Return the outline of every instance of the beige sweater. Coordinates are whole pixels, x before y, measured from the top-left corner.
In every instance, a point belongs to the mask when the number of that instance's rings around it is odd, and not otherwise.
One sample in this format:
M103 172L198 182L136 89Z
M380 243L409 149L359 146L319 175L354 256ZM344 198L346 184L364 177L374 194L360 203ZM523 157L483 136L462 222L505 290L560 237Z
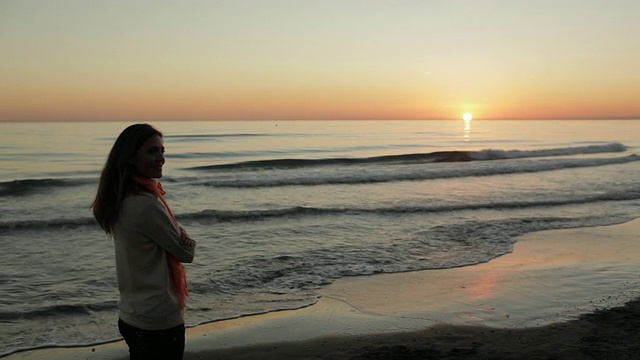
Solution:
M162 202L151 193L132 194L123 200L118 219L113 228L118 286L120 294L119 313L120 319L133 326L147 330L158 330L171 328L184 323L184 315L179 306L178 298L173 284L167 259L167 252L173 254L180 262L189 263L193 261L196 242L186 234L183 228L175 223Z

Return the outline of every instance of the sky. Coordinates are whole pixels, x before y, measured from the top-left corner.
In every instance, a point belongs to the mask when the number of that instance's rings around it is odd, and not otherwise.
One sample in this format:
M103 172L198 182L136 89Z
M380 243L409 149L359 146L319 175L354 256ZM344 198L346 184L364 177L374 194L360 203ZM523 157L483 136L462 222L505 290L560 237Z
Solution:
M0 0L0 121L105 121L313 119L461 119L463 113L471 112L476 119L640 118L640 0L217 0L149 1L129 0Z

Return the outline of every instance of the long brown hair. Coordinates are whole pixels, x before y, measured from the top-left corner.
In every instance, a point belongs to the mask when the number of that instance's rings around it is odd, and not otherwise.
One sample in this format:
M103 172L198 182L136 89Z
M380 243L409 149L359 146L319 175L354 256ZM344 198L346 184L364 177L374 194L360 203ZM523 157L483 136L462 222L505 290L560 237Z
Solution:
M135 169L134 160L136 154L142 145L151 137L155 135L162 137L162 133L150 125L146 124L136 124L128 127L122 131L116 140L110 152L101 174L100 180L96 196L92 206L94 216L103 230L110 235L113 227L118 218L121 203L126 196L135 191L136 185L133 177Z

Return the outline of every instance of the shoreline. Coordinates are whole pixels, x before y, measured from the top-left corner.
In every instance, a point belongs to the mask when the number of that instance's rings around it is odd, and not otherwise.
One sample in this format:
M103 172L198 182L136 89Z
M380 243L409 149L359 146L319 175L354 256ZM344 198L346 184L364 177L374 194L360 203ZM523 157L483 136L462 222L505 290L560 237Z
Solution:
M493 358L514 359L532 356L533 352L556 355L564 359L640 358L640 335L632 334L640 322L640 272L634 261L640 254L640 218L625 223L614 225L535 232L518 237L513 252L482 264L460 268L377 275L341 279L323 289L319 303L302 309L269 313L210 323L187 329L186 359L299 359L302 353L307 359L399 359L446 358L485 359ZM87 347L37 349L10 354L2 359L89 359L118 360L127 358L126 344L120 341ZM600 349L609 349L610 353L599 353ZM591 340L583 344L583 337ZM597 348L588 344L601 344Z

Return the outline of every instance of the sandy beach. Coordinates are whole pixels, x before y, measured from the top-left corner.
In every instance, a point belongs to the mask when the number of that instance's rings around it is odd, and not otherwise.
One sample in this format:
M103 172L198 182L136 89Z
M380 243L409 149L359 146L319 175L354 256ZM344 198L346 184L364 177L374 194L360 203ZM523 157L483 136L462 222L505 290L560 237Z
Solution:
M640 268L636 265L640 254L640 219L612 226L547 231L528 234L519 238L513 252L483 264L461 268L369 276L339 280L321 291L322 299L315 305L304 309L259 315L208 324L188 329L185 359L522 359L640 359L640 292ZM127 349L122 341L91 347L44 349L12 354L5 359L69 359L114 360L127 359Z

